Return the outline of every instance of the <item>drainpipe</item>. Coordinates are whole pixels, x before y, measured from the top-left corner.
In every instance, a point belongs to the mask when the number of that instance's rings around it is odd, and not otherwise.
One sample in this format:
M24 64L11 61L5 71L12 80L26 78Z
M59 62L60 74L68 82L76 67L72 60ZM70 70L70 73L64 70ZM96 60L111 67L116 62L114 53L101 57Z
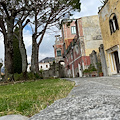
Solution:
M74 55L73 50L74 48L72 44L72 48L71 46L72 50L73 62L72 66L73 65L72 71L73 69L73 78L75 78L75 74L74 63Z

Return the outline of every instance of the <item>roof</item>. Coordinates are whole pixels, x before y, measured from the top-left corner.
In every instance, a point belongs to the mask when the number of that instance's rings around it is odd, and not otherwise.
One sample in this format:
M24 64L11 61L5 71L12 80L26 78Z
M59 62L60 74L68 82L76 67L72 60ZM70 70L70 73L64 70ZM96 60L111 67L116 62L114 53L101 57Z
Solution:
M104 0L103 3L104 4L97 9L99 9L98 14L106 4L108 1L109 0Z
M47 63L55 61L55 58L53 57L47 57L43 59L38 63Z

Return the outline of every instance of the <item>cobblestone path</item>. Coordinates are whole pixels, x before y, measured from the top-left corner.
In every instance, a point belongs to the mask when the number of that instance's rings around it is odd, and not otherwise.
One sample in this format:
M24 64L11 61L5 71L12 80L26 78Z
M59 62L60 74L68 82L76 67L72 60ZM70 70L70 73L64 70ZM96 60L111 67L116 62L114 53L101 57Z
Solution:
M30 118L29 120L120 120L120 77L100 77L98 78L76 78L72 79L70 78L67 80L75 81L76 85L75 86L70 93L67 98L62 99L55 101L52 105L41 111L37 114Z

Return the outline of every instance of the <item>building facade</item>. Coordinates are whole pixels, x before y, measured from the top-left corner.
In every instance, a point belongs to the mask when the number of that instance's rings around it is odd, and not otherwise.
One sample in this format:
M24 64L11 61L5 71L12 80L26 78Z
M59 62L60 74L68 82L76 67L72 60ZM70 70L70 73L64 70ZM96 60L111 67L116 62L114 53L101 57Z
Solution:
M52 65L55 60L55 58L53 57L47 57L43 59L39 62L39 70L42 70L40 69L45 70L49 70L50 66L51 63Z
M53 57L47 57L43 59L39 62L39 70L49 70L50 66L51 63L52 65L55 60L55 58ZM31 64L28 64L28 66L27 71L30 72L31 70Z
M120 5L120 1L118 0L106 0L104 5L99 9L99 17L101 30L103 38L104 49L106 61L107 65L108 75L111 75L120 73L120 47L119 49L120 43L120 39L119 41L120 36L120 32L119 28L120 22L120 11L119 7Z
M54 46L53 44L55 58L55 63L64 62L63 56L64 52L63 45L63 41L62 37L59 36L61 35L57 35L55 36L56 38Z
M82 77L83 75L83 70L87 69L90 64L90 59L89 54L94 50L99 51L99 49L98 49L100 45L101 44L103 43L102 40L101 32L99 24L99 17L97 16L87 16L89 17L84 17L74 20L70 23L70 21L69 19L67 23L66 19L63 23L62 29L62 33L64 49L64 55L65 67L66 75L69 77ZM67 26L69 22L70 24L71 25Z

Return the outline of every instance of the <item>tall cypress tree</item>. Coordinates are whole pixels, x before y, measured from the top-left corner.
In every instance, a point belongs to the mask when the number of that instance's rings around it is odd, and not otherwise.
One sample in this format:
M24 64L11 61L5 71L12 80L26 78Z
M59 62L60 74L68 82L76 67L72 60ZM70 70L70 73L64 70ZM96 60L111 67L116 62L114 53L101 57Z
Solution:
M13 40L13 50L14 54L13 61L14 69L14 73L21 73L22 71L22 60L19 48L19 41L14 35ZM17 27L14 32L15 32L16 35L19 36L19 28Z

